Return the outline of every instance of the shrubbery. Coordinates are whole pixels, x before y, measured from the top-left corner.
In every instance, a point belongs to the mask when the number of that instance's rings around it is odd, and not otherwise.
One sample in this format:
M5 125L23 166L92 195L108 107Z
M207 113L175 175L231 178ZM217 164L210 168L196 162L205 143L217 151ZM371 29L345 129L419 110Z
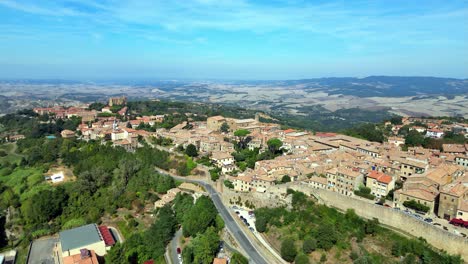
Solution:
M402 204L406 207L413 209L417 211L428 212L430 209L431 208L418 202L414 200L408 200L410 201L406 201Z

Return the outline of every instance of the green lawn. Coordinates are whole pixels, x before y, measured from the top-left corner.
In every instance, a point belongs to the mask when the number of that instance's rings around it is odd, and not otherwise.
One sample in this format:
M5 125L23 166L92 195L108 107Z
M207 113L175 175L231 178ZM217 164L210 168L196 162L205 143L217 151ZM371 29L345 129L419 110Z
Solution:
M6 161L7 161L10 163L14 163L18 164L21 160L21 158L22 156L15 153L16 149L16 143L8 143L0 145L0 150L4 150L8 155L4 157L0 157L0 164Z
M32 196L42 190L52 188L44 179L44 176L41 169L37 168L16 168L11 174L4 176L0 176L0 181L7 186L12 188L14 192L20 196L20 200L23 201L28 198Z

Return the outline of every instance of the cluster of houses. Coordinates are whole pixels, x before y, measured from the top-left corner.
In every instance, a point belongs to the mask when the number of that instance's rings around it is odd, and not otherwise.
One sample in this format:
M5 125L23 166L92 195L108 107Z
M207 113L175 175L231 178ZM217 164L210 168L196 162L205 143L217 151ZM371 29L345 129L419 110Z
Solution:
M404 126L410 126L409 131L414 130L425 135L427 137L434 138L438 139L443 137L446 133L451 132L455 134L461 134L468 138L468 124L453 122L443 119L424 118L410 117L402 117L402 125L393 125L389 122L384 124L392 126L392 131L396 136L400 129Z
M367 186L376 199L385 197L394 189L393 207L402 207L405 201L414 200L430 208L430 212L447 219L458 218L468 220L468 176L465 172L468 167L468 144L444 144L441 150L432 150L413 146L404 152L401 148L406 139L396 136L389 137L387 142L378 143L334 133L314 133L290 129L284 130L277 124L260 122L258 118L250 119L238 119L219 116L208 117L206 121L192 121L184 122L169 129L158 129L155 133L137 129L141 123L152 125L164 121L164 116L145 116L129 121L121 121L115 117L97 117L92 123L79 125L80 137L85 140L111 140L115 146L121 146L130 151L138 147L138 137L146 138L151 136L169 138L175 146L187 146L192 143L201 154L209 156L212 162L233 184L234 190L242 192L265 192L269 187L279 183L287 175L291 181L301 181L316 188L325 189L352 197L361 186ZM283 142L282 149L284 154L272 160L261 160L256 162L254 168L241 171L237 166L232 154L235 150L232 142L237 139L233 132L240 129L249 130L246 148L267 151L267 141L275 137ZM425 127L412 126L411 129L420 129L427 136L437 138L450 131L467 136L468 127L464 124L450 123L441 120L418 118L402 118L403 125L392 125L392 130L397 135L402 126L418 122L423 123ZM72 131L66 131L64 137L75 133ZM397 182L402 184L397 185L402 188L394 190Z
M188 130L186 122L171 129L157 132L160 136L171 138L176 145L194 144L203 153L208 153L213 161L233 184L236 191L245 192L265 192L269 187L279 183L286 174L291 181L302 181L316 188L327 189L348 196L355 196L354 192L362 186L368 187L376 198L386 197L395 187L398 181L403 186L394 192L393 206L402 208L405 201L413 200L429 207L431 212L445 219L457 218L468 219L468 177L465 173L468 166L468 145L458 144L443 144L443 151L426 149L418 147L410 148L406 151L400 150L405 139L391 136L388 141L382 144L333 133L310 133L306 131L282 130L278 125L262 123L255 119L233 119L217 116L208 118L207 122L194 122ZM250 131L248 145L249 149L258 148L262 151L266 151L268 139L277 138L282 141L285 154L274 159L257 161L254 168L240 172L231 153L234 151L231 139L235 139L233 132L242 128ZM225 122L229 128L228 133L219 132Z
M89 110L88 111L87 106L77 107L73 107L65 108L61 106L56 106L52 107L38 108L33 108L34 112L40 115L42 115L46 114L55 116L56 118L60 118L62 119L76 117L81 117L83 122L90 122L95 120L98 114L98 111L94 110Z
M468 177L465 173L468 166L468 145L458 144L443 144L443 151L426 149L418 147L410 148L406 151L401 150L405 138L391 137L383 144L334 133L310 133L306 131L283 130L276 124L261 123L256 119L235 119L216 116L208 118L206 122L193 122L188 130L186 122L168 130L162 130L155 132L160 136L171 138L176 145L194 144L202 154L208 154L213 162L233 184L234 190L242 192L265 192L269 187L279 183L286 174L291 181L302 181L316 188L328 189L344 195L353 196L360 186L368 187L376 198L386 197L395 187L397 182L402 182L402 187L394 192L393 206L402 208L405 201L414 200L429 207L431 212L448 219L457 218L468 219ZM233 132L239 129L250 130L248 149L258 148L262 151L266 151L268 139L277 138L283 142L282 148L285 154L274 159L257 161L254 168L240 172L233 157L234 147L230 140L235 139ZM225 122L229 126L228 132L219 131ZM444 198L450 194L452 198Z

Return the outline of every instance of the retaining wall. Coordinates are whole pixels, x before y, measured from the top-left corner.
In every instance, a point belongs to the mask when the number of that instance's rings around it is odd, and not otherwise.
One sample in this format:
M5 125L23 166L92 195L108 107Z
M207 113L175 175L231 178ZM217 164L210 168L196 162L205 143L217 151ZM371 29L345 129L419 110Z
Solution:
M448 232L438 227L416 219L400 211L390 208L377 205L355 198L341 195L337 193L321 189L317 189L304 185L295 185L289 187L305 193L318 195L323 201L327 205L344 211L348 209L353 209L357 215L368 219L377 218L381 224L390 226L417 237L422 237L430 244L437 248L444 250L451 254L459 254L465 261L468 260L468 239L462 237Z

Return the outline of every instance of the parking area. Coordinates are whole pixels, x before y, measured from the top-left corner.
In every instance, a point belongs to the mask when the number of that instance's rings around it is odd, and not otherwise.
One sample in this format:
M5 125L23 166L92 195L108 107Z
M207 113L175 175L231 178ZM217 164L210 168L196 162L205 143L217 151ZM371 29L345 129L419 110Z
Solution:
M255 233L256 232L255 225L255 215L254 215L252 210L249 210L241 208L236 206L232 206L231 208L242 221L249 229L251 231Z
M55 264L56 262L54 256L54 250L58 241L58 237L51 237L47 238L43 238L39 239L33 241L29 255L28 264Z
M463 227L455 226L451 224L446 220L435 217L431 217L423 216L411 210L406 209L402 210L399 208L393 208L393 210L403 213L415 218L428 224L444 230L453 234L466 238L468 238L467 233L468 235L468 229Z

